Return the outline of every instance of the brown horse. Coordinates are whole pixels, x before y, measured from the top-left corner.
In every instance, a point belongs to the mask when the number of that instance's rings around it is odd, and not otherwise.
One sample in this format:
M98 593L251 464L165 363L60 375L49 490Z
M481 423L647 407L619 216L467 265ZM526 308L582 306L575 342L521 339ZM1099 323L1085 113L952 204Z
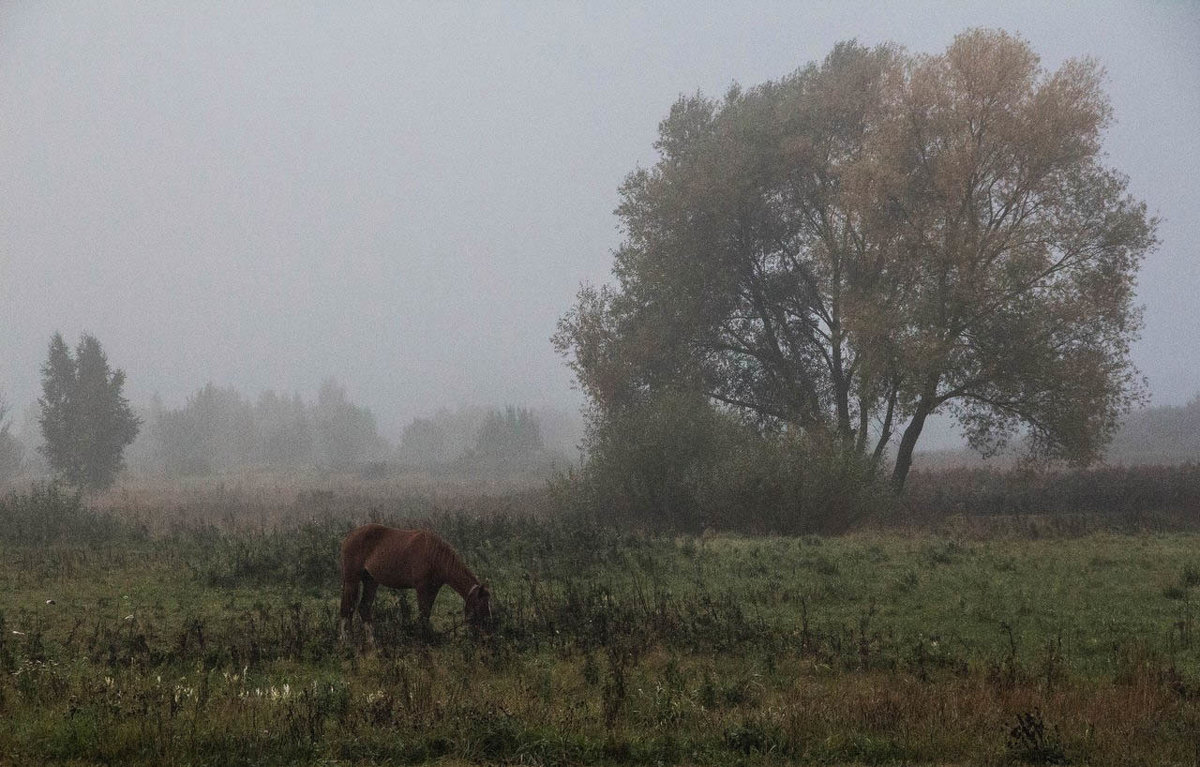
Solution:
M343 640L351 623L356 602L368 643L374 645L372 605L379 585L395 588L414 588L416 592L422 626L427 633L431 630L430 614L438 592L443 585L450 585L464 600L464 612L467 623L480 628L491 618L490 593L447 542L431 531L395 529L376 524L366 524L351 531L344 540L341 549L342 594L340 631Z

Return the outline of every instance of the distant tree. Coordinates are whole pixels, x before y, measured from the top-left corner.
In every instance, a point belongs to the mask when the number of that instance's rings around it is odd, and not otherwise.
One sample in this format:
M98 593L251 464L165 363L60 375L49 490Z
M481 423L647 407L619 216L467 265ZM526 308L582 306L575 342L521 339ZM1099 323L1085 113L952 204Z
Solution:
M21 471L24 455L24 447L11 431L10 407L2 395L0 397L0 481L6 481L17 475Z
M314 437L308 408L297 394L289 399L278 396L271 390L261 394L255 406L254 416L258 435L256 460L268 466L299 466L312 464L314 453Z
M191 476L209 474L213 468L205 454L203 437L194 412L187 408L169 409L158 407L152 412L151 429L156 446L157 456L165 473L171 476Z
M444 418L416 418L405 426L402 433L401 452L404 459L419 465L433 465L445 463L455 458L451 453L450 438Z
M509 406L503 411L493 411L488 414L480 428L475 447L475 456L496 461L512 461L527 457L544 447L539 422L533 410Z
M153 430L164 469L170 475L204 475L246 463L253 448L254 425L249 406L235 389L218 387L210 382L188 398L185 407L178 409L158 409L154 416Z
M380 451L381 444L374 415L366 408L355 405L348 400L344 388L333 379L327 379L321 386L314 411L314 421L318 459L328 467L348 467Z
M124 371L110 369L106 356L98 340L88 333L82 336L73 355L60 334L56 332L51 340L47 361L42 370L43 396L38 400L41 407L40 423L45 443L42 449L52 470L74 485L90 489L103 489L112 485L123 466L123 450L136 438L141 421L133 412L122 393L125 376Z
M43 396L39 400L41 411L39 419L44 442L40 449L53 471L65 472L67 467L77 466L81 462L78 432L78 418L75 413L76 404L74 394L77 379L76 362L60 333L55 333L51 340L47 362L42 369Z
M204 454L210 466L217 470L225 470L251 462L256 442L256 426L252 407L237 390L231 387L219 387L209 382L188 401L199 432Z
M1106 459L1111 462L1132 463L1179 463L1200 460L1200 395L1196 395L1185 406L1158 406L1131 413L1123 422L1108 449Z
M1111 112L1096 62L1074 59L1047 73L1026 42L1002 32L974 29L958 36L944 54L913 56L893 46L837 45L823 63L746 91L734 87L722 102L696 96L679 99L660 126L658 163L626 178L618 211L626 238L615 254L615 288L585 287L559 327L555 344L568 358L600 419L613 417L656 393L673 390L698 392L766 434L802 434L811 444L879 464L895 443L894 485L902 487L927 418L940 411L954 415L973 447L988 453L1023 432L1034 455L1086 462L1098 456L1122 415L1141 395L1141 382L1128 349L1141 323L1132 292L1139 262L1157 241L1144 204L1127 195L1127 179L1102 164L1101 137Z
M188 398L185 407L174 409L154 408L152 418L158 456L165 471L172 475L200 475L251 466L270 467L345 467L382 452L382 444L372 412L348 401L343 389L331 379L323 384L315 404L309 405L298 396L282 397L270 390L262 392L253 404L233 388L219 387L210 382Z
M453 411L443 408L428 417L416 418L404 427L397 457L405 463L428 466L447 464L465 459L478 454L481 433L486 430L485 424L497 416L496 411L476 406L461 406Z

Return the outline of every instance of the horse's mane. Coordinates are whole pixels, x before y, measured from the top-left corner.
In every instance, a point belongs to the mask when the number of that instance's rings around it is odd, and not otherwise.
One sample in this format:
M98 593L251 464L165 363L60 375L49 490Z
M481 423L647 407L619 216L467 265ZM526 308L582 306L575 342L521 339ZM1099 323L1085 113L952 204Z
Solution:
M453 585L461 583L470 585L479 581L452 546L439 536L435 534L429 537L434 548L431 554L432 563L447 581Z

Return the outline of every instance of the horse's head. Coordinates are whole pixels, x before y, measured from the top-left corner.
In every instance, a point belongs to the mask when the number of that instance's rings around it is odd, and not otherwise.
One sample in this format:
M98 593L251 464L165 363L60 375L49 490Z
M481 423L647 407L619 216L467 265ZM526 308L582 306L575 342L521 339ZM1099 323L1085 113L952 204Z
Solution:
M491 623L492 615L492 609L490 601L490 592L486 584L477 584L471 588L466 597L464 609L465 618L468 624L475 628L485 628Z

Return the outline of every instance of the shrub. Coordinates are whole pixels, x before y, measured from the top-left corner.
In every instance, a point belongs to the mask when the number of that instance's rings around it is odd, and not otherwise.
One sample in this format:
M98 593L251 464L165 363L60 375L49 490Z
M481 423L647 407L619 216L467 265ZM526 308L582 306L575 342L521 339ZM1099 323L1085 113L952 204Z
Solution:
M617 412L595 415L588 435L589 461L580 471L558 482L567 505L594 513L598 517L642 524L652 528L696 531L707 527L748 532L839 532L883 506L887 499L870 462L848 453L790 435L762 435L725 412L713 408L704 398L679 392L660 395Z
M1089 521L1087 527L1106 526L1125 530L1194 528L1200 520L1200 463L1172 466L1105 466L1082 470L1060 471L962 469L914 474L906 489L903 502L904 518L918 521L936 521L957 515L994 518L1035 515L1042 515L1061 519L1076 518Z

